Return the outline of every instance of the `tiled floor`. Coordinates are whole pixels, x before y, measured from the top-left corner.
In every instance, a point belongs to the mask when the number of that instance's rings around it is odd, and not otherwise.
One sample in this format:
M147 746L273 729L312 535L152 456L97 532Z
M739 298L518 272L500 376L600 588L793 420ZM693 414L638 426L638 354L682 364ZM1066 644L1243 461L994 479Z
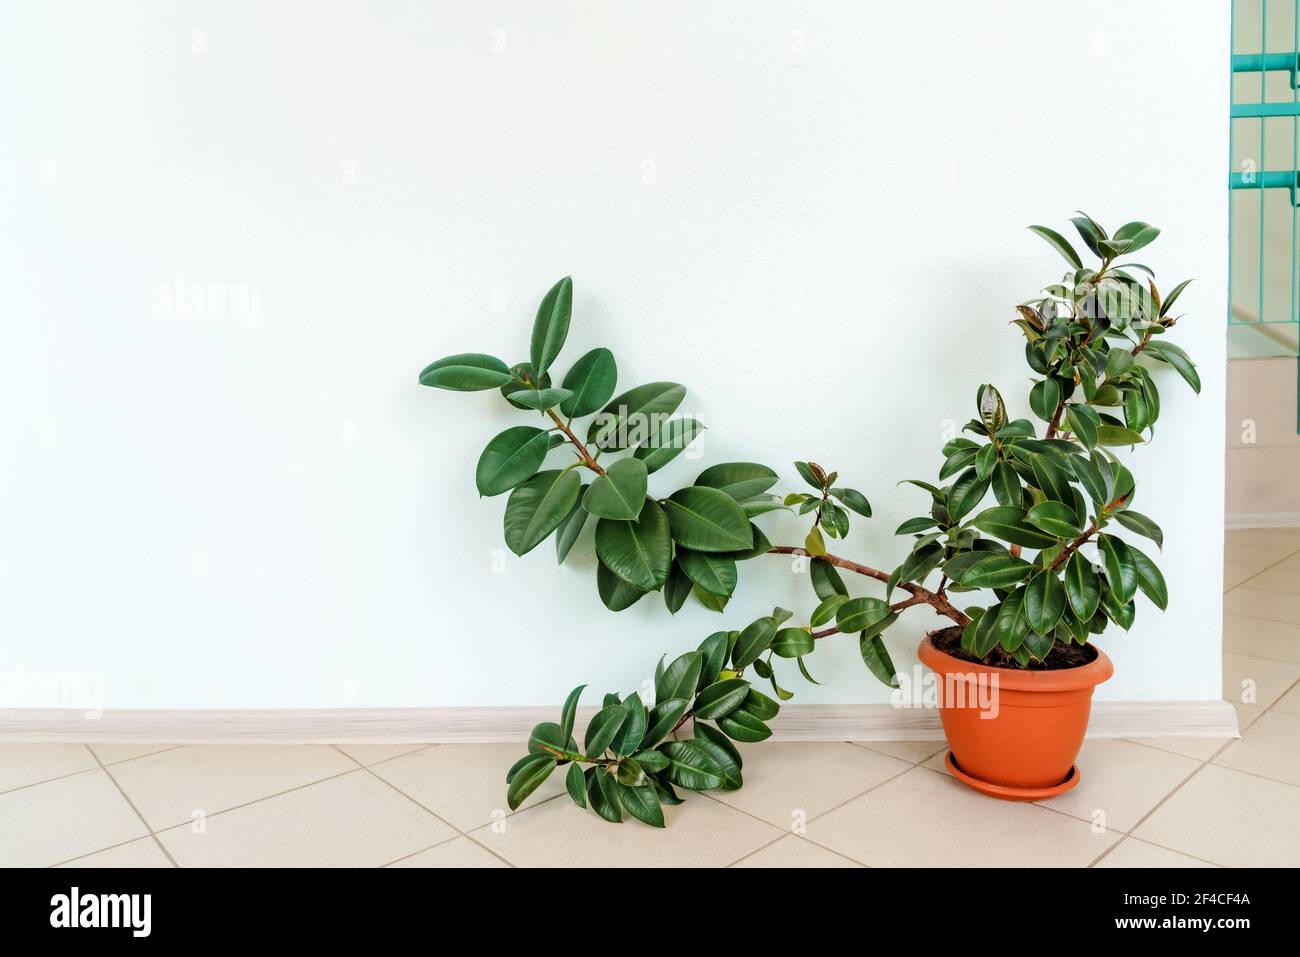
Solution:
M1011 804L983 798L952 779L943 768L943 742L774 744L744 747L746 785L739 791L689 795L685 806L666 809L668 829L657 831L632 821L613 827L571 806L558 773L515 815L504 811L504 772L520 751L516 745L229 747L142 745L0 745L0 866L205 866L250 865L473 867L591 864L842 867L914 865L1157 866L1300 865L1300 529L1230 531L1225 581L1224 688L1242 718L1242 739L1089 740L1080 761L1088 771L1078 789L1040 804Z

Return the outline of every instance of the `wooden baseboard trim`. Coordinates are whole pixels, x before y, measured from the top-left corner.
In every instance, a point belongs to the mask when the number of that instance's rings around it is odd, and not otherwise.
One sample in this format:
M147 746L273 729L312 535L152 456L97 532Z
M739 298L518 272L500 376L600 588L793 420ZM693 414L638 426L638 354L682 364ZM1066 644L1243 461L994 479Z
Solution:
M1225 518L1225 527L1229 529L1252 529L1291 528L1300 527L1300 513L1292 512L1268 512L1266 513L1250 513L1228 514Z
M76 710L0 709L0 743L69 743L270 744L351 743L498 743L523 741L536 723L557 719L558 707L504 707L490 708L235 710L109 710L97 716ZM897 708L889 704L786 705L772 723L774 740L793 741L935 740L943 738L938 713L932 709ZM1237 737L1236 712L1224 701L1163 701L1159 702L1098 702L1094 704L1088 737ZM580 708L579 726L595 710Z

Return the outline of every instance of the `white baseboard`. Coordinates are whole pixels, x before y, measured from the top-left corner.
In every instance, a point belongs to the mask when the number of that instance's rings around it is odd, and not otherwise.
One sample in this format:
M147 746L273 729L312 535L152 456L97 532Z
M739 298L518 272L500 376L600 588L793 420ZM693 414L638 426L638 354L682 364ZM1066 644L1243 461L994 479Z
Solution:
M0 743L120 743L223 744L396 743L519 743L536 723L556 720L558 708L504 707L494 708L235 710L109 710L96 717L76 710L0 709ZM932 709L905 709L886 704L786 705L772 724L774 740L803 741L935 740L943 738L938 713ZM1224 701L1163 701L1159 702L1095 702L1088 736L1102 738L1183 736L1232 738L1238 735L1236 712ZM595 709L580 709L580 727Z
M1225 527L1232 529L1271 528L1291 528L1300 527L1300 513L1294 512L1266 512L1264 513L1249 513L1229 514L1225 516Z

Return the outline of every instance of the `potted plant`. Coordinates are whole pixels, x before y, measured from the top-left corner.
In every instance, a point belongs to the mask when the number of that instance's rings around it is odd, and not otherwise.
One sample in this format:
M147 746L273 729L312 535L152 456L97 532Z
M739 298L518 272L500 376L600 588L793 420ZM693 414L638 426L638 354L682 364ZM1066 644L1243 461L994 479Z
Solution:
M1150 556L1121 532L1163 543L1159 525L1132 508L1136 482L1114 449L1143 443L1161 413L1155 372L1169 366L1199 392L1195 365L1168 337L1185 280L1162 296L1149 268L1125 258L1155 240L1160 230L1143 222L1126 223L1112 235L1082 213L1071 221L1097 264L1086 267L1070 241L1048 227L1032 226L1070 265L1064 276L1015 309L1026 360L1035 377L1027 402L1035 419L1010 417L999 390L986 383L976 391L977 415L944 447L937 483L908 479L928 495L928 511L902 523L896 533L913 539L903 564L888 571L830 553L826 543L849 535L851 513L870 518L868 498L813 461L794 463L810 490L775 495L776 471L756 463L712 464L688 484L665 494L650 492L651 476L672 463L704 427L693 417L675 416L686 389L669 381L638 386L615 396L618 366L608 349L595 349L578 359L556 387L550 371L567 337L572 311L572 281L564 278L545 295L534 324L528 360L514 365L481 353L450 356L423 369L421 384L461 391L497 389L512 406L541 416L541 425L515 426L490 439L478 462L475 479L481 495L509 494L504 515L505 543L521 556L552 536L561 564L592 518L598 592L606 607L618 612L657 591L674 614L690 597L721 613L735 590L742 565L763 555L799 556L817 601L801 620L780 607L738 630L721 630L656 671L654 700L608 694L578 744L573 732L580 687L569 696L559 719L534 728L526 754L508 773L509 802L514 808L561 764L572 799L613 822L626 814L662 826L662 804L678 802L676 789L735 788L743 783L737 742L762 741L788 692L778 671L784 658L812 682L806 658L823 638L856 634L864 664L878 679L897 688L899 679L881 636L908 607L926 604L953 623L923 640L918 656L936 673L951 770L970 785L1000 798L1031 799L1067 790L1080 780L1073 763L1086 730L1093 687L1111 675L1110 661L1092 642L1112 625L1132 627L1139 592L1162 610L1168 601L1165 581ZM801 544L773 544L758 522L777 509L808 517L810 527ZM840 572L846 570L876 583L876 594L853 594ZM752 687L751 676L770 682L774 698Z

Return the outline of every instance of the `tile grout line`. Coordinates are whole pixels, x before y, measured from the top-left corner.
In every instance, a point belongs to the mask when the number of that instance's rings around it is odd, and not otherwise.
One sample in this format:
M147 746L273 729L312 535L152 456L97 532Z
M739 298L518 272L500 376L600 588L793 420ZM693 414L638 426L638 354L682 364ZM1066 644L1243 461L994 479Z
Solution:
M1300 547L1298 549L1284 556L1271 564L1267 565L1251 575L1246 579L1224 592L1225 596L1230 592L1243 587L1248 587L1248 583L1260 575L1277 567L1286 561L1300 553ZM1225 552L1227 543L1225 534Z
M440 847L460 839L465 836L462 832L461 834L454 835L436 843L409 853L379 866L381 869L390 867L396 864L435 848Z
M89 745L83 745L106 775L140 821L146 827L149 836L174 868L179 868L180 866L170 852L161 841L150 824L116 779Z

